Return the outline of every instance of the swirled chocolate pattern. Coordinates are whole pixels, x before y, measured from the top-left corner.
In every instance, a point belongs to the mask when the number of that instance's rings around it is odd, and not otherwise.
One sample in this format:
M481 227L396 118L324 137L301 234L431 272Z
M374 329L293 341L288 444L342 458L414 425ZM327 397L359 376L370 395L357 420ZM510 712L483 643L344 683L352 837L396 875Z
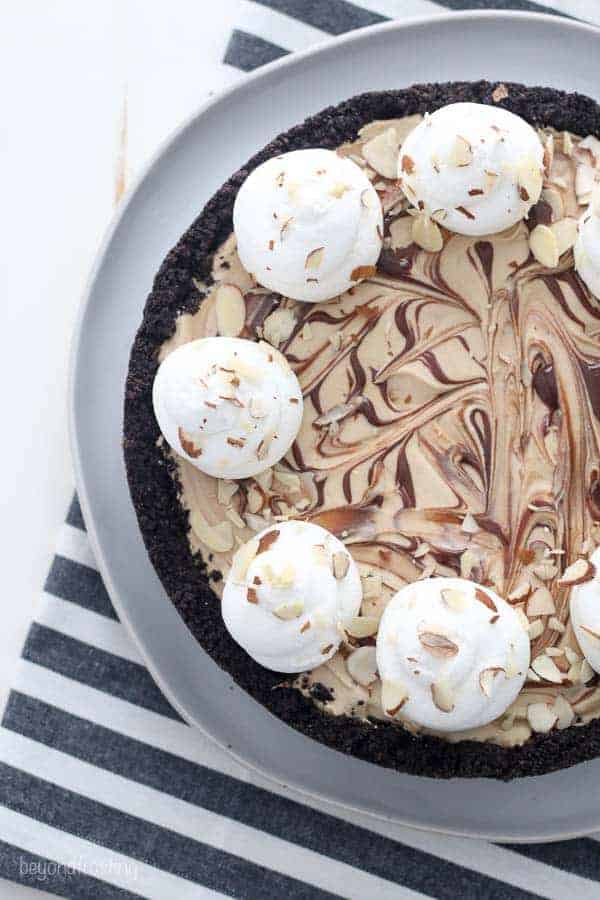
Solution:
M556 134L542 201L534 208L530 221L488 238L469 238L445 232L442 251L429 254L411 241L412 221L396 184L370 170L360 155L363 139L397 122L367 125L358 141L339 150L364 166L379 193L386 213L386 239L376 275L333 301L317 305L297 303L259 288L238 262L233 236L224 244L214 262L214 281L238 284L245 293L247 314L243 337L270 340L285 354L301 382L306 406L300 434L285 460L258 478L222 485L179 459L182 504L190 510L192 551L202 551L217 572L226 573L236 546L278 517L299 516L324 526L344 540L362 570L365 592L362 613L379 618L390 596L404 584L426 576L460 574L492 587L529 616L533 658L550 658L557 674L551 682L534 671L515 703L501 719L477 731L443 736L451 740L474 738L511 746L529 739L528 705L540 702L557 706L557 728L600 716L600 689L583 662L568 619L568 589L558 583L563 569L600 536L600 334L600 306L574 274L571 250L563 254L556 270L543 269L529 253L529 229L537 223L580 214L575 187L576 169L590 160L588 151ZM332 714L382 717L379 681L363 687L351 678L345 660L355 645L375 642L372 637L347 641L333 660L298 679L295 687L308 693L315 682L327 687L332 698L322 704ZM163 355L188 339L217 334L213 287L195 315L181 315L174 337L163 347ZM220 527L220 552L200 542L192 528L198 519Z

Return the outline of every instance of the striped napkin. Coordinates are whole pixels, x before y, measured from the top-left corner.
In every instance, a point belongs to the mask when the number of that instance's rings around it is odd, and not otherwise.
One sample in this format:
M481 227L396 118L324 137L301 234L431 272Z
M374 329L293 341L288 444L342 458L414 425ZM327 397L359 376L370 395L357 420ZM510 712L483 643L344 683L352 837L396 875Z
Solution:
M57 551L44 588L44 604L28 635L0 730L0 877L72 898L194 898L224 896L251 898L414 898L590 898L600 898L600 849L597 835L556 844L507 846L418 832L301 796L289 789L274 786L229 757L200 732L187 726L159 692L111 605L89 545L79 504L75 497L58 540ZM244 0L241 6L245 19L232 33L223 64L246 72L315 40L397 16L489 5L457 0L363 0L361 6L341 0ZM600 19L600 9L585 0L554 0L553 11L534 2L502 2L495 7L551 11Z

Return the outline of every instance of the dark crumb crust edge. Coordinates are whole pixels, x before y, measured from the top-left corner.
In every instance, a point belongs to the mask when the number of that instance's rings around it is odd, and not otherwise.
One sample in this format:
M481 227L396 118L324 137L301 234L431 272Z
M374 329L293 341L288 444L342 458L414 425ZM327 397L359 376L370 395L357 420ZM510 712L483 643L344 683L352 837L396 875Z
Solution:
M333 148L356 137L359 128L369 121L432 111L450 102L467 101L494 104L492 93L497 84L483 81L417 85L403 90L362 94L321 112L273 140L224 184L162 263L145 307L142 323L134 341L126 384L124 416L124 451L129 487L149 557L175 607L204 650L248 693L286 723L323 744L359 758L407 773L438 778L465 777L492 777L498 779L533 776L564 768L600 755L600 720L533 738L522 747L508 748L470 741L452 744L434 737L414 737L393 722L365 722L327 715L295 689L275 688L283 677L257 665L230 637L223 624L204 562L192 557L187 540L188 516L179 503L173 465L156 444L160 434L153 414L151 392L159 347L173 332L178 314L196 311L202 298L191 279L209 280L213 253L232 230L232 208L237 191L250 171L268 158L292 150L310 147ZM495 105L509 109L536 126L545 125L579 134L600 136L600 107L586 96L507 82L508 96Z

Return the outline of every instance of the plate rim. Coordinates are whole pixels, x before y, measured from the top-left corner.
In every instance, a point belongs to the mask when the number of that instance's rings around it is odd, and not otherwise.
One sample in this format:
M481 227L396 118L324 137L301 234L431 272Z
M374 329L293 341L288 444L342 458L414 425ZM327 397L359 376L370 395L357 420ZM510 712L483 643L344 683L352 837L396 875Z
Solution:
M256 772L268 782L291 787L301 797L308 797L315 801L323 800L342 809L423 831L483 840L508 841L515 843L542 843L581 837L591 832L579 829L525 836L495 832L472 832L459 827L424 824L402 816L376 812L342 800L332 794L314 791L287 775L284 781L276 774L247 759L214 736L207 725L199 723L180 701L155 664L152 653L145 640L138 632L114 583L108 561L98 534L93 506L90 500L79 438L80 425L76 398L81 345L88 311L93 302L94 289L113 238L139 189L167 153L200 118L235 94L253 91L256 84L269 79L273 72L296 66L305 59L323 54L335 47L346 46L369 40L371 35L451 22L508 21L525 20L558 26L572 32L600 35L600 28L588 23L539 12L499 10L468 10L455 12L451 11L392 20L358 29L342 35L320 41L303 50L293 52L242 76L232 84L202 102L162 140L132 182L112 216L96 251L93 263L82 293L73 329L69 354L68 407L68 426L76 489L85 519L88 537L106 589L121 621L126 627L141 655L145 666L163 694L186 723L198 729L222 750L242 766Z

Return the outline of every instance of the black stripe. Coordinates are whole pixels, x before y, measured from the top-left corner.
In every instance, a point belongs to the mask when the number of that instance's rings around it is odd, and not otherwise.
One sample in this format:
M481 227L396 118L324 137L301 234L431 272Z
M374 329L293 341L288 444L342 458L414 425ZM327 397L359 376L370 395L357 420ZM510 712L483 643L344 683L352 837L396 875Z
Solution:
M352 30L362 27L388 21L387 17L378 13L372 12L345 0L328 0L324 4L323 0L256 0L259 4L287 15L332 35L340 35Z
M498 10L536 12L555 15L567 18L574 18L551 7L529 0L496 0L493 4L493 9ZM470 10L489 10L491 7L489 0L435 0L436 3L446 8L457 11Z
M35 698L12 691L9 698L3 723L5 727L82 760L242 823L379 877L443 900L486 898L490 900L514 900L535 895L395 841L232 777L186 760L70 714Z
M77 836L85 835L85 839L173 874L235 897L271 900L284 897L293 900L326 900L334 895L226 852L95 801L0 762L0 802L15 811Z
M77 495L75 494L72 500L67 514L66 521L68 524L81 530L86 531L86 528L82 512Z
M600 846L597 842L587 838L580 838L572 840L530 845L518 844L514 845L502 844L507 848L525 857L550 865L555 866L563 870L594 881L600 881ZM600 885L597 893L600 898Z
M0 876L11 881L64 897L77 898L77 900L139 900L139 895L117 887L95 877L76 871L73 867L78 860L73 859L72 864L62 865L51 859L31 854L27 851L0 841ZM131 861L132 872L136 864Z
M109 597L100 575L97 571L83 564L74 561L57 554L54 558L45 583L45 590L54 595L113 619L117 619Z
M30 628L22 654L23 658L72 679L178 721L182 720L161 693L144 666L97 648L43 625L34 622Z
M278 45L269 42L257 36L235 28L231 34L225 53L223 61L228 64L247 72L254 70L265 64L289 54L288 50Z

